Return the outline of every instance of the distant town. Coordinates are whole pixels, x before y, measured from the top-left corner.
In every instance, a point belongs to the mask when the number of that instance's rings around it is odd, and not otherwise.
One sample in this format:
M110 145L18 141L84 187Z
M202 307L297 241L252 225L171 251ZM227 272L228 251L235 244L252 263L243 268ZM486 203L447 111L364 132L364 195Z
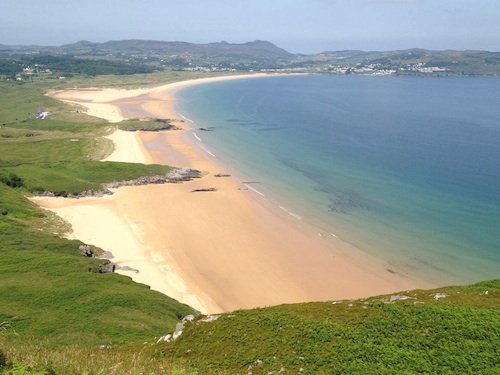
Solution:
M28 81L45 78L62 80L76 75L91 76L110 74L127 74L148 73L165 70L179 71L216 72L306 72L345 75L353 74L379 76L402 75L439 76L458 75L500 76L500 53L484 51L433 51L421 49L415 49L396 51L378 51L368 52L352 50L342 51L329 51L310 55L290 53L267 41L257 41L240 44L233 44L225 42L205 44L195 44L179 42L129 40L95 43L84 41L58 47L28 46L8 46L0 45L0 80Z

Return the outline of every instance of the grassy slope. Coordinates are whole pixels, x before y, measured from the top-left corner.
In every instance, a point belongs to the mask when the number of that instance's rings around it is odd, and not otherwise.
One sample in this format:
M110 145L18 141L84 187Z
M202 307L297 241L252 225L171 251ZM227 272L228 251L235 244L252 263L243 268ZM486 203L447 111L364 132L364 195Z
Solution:
M150 291L148 287L134 283L130 278L113 274L99 274L88 271L103 261L81 257L78 252L79 241L64 240L39 230L43 225L44 218L42 212L12 189L0 184L0 205L9 212L0 218L1 261L0 266L0 294L1 298L0 321L9 323L5 333L8 340L23 342L30 338L46 341L48 345L65 345L77 343L82 346L129 342L144 339L167 332L176 324L178 317L190 313L190 309L158 293Z
M31 342L43 343L44 348L54 349L71 344L81 348L94 348L100 345L141 342L172 331L179 318L193 312L189 307L132 281L127 277L115 274L99 274L94 272L101 260L85 258L79 255L78 247L81 243L60 238L51 233L64 231L64 225L29 202L24 196L34 190L51 190L62 193L98 189L102 183L167 172L170 167L96 161L109 146L99 137L109 130L107 124L77 112L72 108L43 96L43 92L54 87L54 82L41 82L30 84L0 83L0 135L0 176L9 176L12 172L24 179L24 187L12 188L0 183L0 348L23 359L34 353L24 347ZM43 103L48 111L54 113L53 118L41 121L30 120L30 116L38 110L39 103Z
M159 353L167 359L184 360L201 373L207 373L222 369L228 374L243 373L252 364L254 374L265 374L285 368L287 373L297 373L302 367L305 373L344 374L348 373L371 374L435 373L444 374L491 374L500 372L500 279L465 287L451 287L430 291L411 291L403 294L413 298L390 303L388 296L338 303L315 303L288 305L239 312L227 315L212 323L199 323L190 325L178 341L173 344L167 344ZM435 300L433 295L444 292L448 294L446 298ZM257 360L263 361L261 365L255 365Z
M27 345L30 355L24 358L26 363L49 366L58 374L96 373L139 374L166 374L179 367L184 370L172 373L193 374L278 374L282 368L286 373L323 374L497 374L500 370L500 279L470 286L450 287L433 290L404 292L410 299L389 303L391 296L380 296L363 300L285 305L224 314L216 321L207 323L200 320L187 325L181 337L173 343L142 343L131 346L120 346L107 350L89 348L63 347L56 351L39 344ZM435 301L435 293L445 293L449 296Z

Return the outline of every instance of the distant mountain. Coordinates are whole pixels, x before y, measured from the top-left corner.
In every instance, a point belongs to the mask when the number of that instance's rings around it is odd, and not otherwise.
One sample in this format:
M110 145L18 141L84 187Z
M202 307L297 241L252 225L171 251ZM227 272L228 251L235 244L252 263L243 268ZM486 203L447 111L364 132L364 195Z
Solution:
M260 40L244 43L229 43L225 41L201 44L176 41L142 40L133 39L109 41L100 43L83 40L75 43L58 46L14 46L0 45L0 64L11 74L11 65L6 59L15 59L20 68L22 64L41 63L34 60L39 56L52 56L67 59L74 58L73 64L84 65L80 60L101 60L100 64L108 70L111 65L101 61L109 61L135 67L132 71L147 69L159 70L164 69L219 71L237 70L242 71L301 71L343 74L379 74L444 75L500 75L500 52L478 51L469 50L465 51L447 50L439 51L416 48L404 50L388 51L364 51L356 50L326 51L315 54L293 54L267 41ZM44 64L45 67L54 70L55 66ZM121 66L118 70L122 72Z
M90 54L115 53L125 52L129 54L134 52L139 54L150 53L157 53L167 55L191 56L204 57L224 57L247 58L273 60L278 59L287 59L294 55L278 47L271 42L258 40L240 44L234 43L222 42L203 44L197 44L185 42L176 42L145 40L121 40L119 41L110 41L102 43L96 43L85 41L81 41L71 44L64 45L56 48L66 53L75 55Z

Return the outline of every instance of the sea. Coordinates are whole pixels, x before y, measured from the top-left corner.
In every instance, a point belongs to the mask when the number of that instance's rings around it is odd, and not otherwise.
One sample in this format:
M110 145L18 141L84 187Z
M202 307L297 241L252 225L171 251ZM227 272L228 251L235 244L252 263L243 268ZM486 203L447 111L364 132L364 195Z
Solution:
M257 196L265 197L275 206L318 231L318 235L337 237L384 261L402 272L436 285L467 283L500 277L500 78L439 77L298 75L224 81L185 88L175 93L178 111L193 130L188 136L211 158L225 166Z

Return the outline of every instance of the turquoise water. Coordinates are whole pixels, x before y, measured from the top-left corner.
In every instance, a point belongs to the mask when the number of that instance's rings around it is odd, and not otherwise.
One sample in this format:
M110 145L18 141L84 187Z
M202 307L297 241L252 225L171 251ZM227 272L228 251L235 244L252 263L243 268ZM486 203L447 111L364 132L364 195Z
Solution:
M249 185L304 221L316 226L325 235L333 234L381 258L398 269L434 283L466 282L500 277L500 80L493 78L437 78L337 76L291 76L221 82L187 88L175 93L179 99L178 110L196 123L193 128L204 127L213 131L195 130L201 145L241 175Z

